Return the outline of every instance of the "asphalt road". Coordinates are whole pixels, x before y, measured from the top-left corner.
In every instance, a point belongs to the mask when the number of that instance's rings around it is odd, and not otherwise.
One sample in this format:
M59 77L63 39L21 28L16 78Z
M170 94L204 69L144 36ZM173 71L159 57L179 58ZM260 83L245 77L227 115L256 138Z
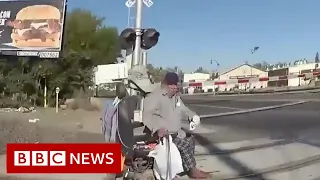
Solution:
M232 110L249 109L262 107L271 106L287 103L289 102L287 101L267 101L263 100L257 101L248 101L244 100L242 101L236 100L238 101L230 100L219 100L211 101L191 100L186 100L185 103L189 105L191 107L195 106L213 108L228 109ZM206 114L206 112L203 112L203 114Z
M319 161L312 161L314 162L291 167L283 171L287 173L288 177L277 177L274 175L270 178L271 175L260 174L253 170L256 166L252 166L252 164L261 165L270 161L278 161L294 162L294 159L304 154L309 154L302 148L298 148L295 146L310 148L320 149L320 102L311 102L303 104L276 109L258 112L220 117L202 119L202 125L209 129L213 129L214 133L208 133L195 136L198 145L205 146L211 155L215 155L218 159L238 173L243 175L252 174L258 174L244 179L264 180L275 179L279 180L286 179L302 179L319 180L318 174ZM276 143L265 143L255 146L240 146L234 147L230 150L225 149L217 144L235 143L244 141L249 142L253 142L259 139L268 139L268 141L273 141L283 142L283 145ZM239 159L239 154L237 148L246 148L244 153L249 156ZM278 171L281 167L274 166L274 172ZM308 174L302 175L305 169L309 169ZM242 104L250 104L250 101L242 101ZM287 151L281 151L281 148L287 147ZM282 152L282 157L276 154Z
M273 110L264 111L245 114L213 118L202 119L202 124L209 128L219 127L217 131L213 134L204 135L212 142L225 142L247 140L259 138L282 139L288 139L305 138L311 141L319 140L320 144L320 103L307 103L305 104L281 108Z

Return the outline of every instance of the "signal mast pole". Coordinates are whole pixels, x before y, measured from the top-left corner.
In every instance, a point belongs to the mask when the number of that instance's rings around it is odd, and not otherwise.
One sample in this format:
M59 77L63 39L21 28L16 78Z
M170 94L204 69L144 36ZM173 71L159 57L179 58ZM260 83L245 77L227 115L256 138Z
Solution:
M141 0L136 0L136 17L135 26L136 36L134 52L134 56L132 65L140 65L141 61L141 42L142 28L141 30L142 24L142 15L143 1Z

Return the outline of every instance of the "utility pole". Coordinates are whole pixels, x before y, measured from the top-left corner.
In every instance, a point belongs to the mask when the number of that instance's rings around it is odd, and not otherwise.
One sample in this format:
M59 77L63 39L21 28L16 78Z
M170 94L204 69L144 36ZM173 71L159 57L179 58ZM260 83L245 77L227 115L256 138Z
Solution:
M142 58L141 56L142 62L140 64L146 67L147 67L148 62L147 59L147 52L143 51L145 52L142 52Z
M141 30L142 24L142 12L143 4L142 0L136 0L136 17L135 26L136 38L135 43L134 56L132 65L138 65L142 62L140 62L141 54L141 42L142 28Z

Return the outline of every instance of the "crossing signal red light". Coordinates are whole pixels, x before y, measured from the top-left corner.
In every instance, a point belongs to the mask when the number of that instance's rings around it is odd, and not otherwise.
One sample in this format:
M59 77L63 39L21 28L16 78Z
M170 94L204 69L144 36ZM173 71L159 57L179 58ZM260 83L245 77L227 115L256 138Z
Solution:
M134 47L136 38L136 34L134 29L130 28L127 28L123 30L120 35L120 41L121 49L132 49Z
M142 39L141 44L141 48L147 50L155 46L158 42L160 35L160 34L156 29L150 28L149 29L145 29L143 32L141 39Z

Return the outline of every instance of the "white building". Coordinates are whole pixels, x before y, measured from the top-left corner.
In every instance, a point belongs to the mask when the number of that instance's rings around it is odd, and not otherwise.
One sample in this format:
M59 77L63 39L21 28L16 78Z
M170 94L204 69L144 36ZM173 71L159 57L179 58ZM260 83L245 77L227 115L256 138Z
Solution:
M188 73L184 74L183 82L185 83L192 82L201 82L206 81L210 79L210 74L204 73Z
M114 82L118 80L124 79L128 78L128 67L127 63L120 63L118 64L114 64L100 65L99 64L95 70L94 75L94 79L95 85L106 84Z
M300 74L309 73L313 72L314 70L319 71L319 67L320 63L309 63L305 60L297 62L296 63L295 65L280 67L274 67L270 70L268 71L269 77L276 76L296 75ZM276 87L287 86L291 87L300 86L304 86L309 85L310 81L310 79L314 76L310 75L305 78L305 77L298 78L300 77L294 78L292 78L275 82L270 82L268 83L268 87Z
M203 82L209 80L211 75L207 73L185 73L184 76L183 81L184 83L197 82ZM189 94L193 94L195 90L195 88L197 89L201 89L201 88L203 89L204 88L200 86L198 87L188 87L188 90L187 90Z
M234 79L244 79L256 77L266 77L268 76L268 72L259 69L247 64L243 64L223 73L219 76L218 80L221 81L229 80ZM219 91L229 91L236 88L241 90L254 89L263 88L267 87L267 82L254 82L252 83L234 84L218 85L214 87L213 84L211 87L209 86L204 87L207 89L213 89L218 88Z
M298 64L294 66L289 67L288 69L288 73L290 74L294 74L311 73L315 68L317 64L318 68L320 63L306 63L302 64ZM305 78L293 78L288 80L288 86L292 87L295 86L304 86L309 84L310 80L305 80Z

